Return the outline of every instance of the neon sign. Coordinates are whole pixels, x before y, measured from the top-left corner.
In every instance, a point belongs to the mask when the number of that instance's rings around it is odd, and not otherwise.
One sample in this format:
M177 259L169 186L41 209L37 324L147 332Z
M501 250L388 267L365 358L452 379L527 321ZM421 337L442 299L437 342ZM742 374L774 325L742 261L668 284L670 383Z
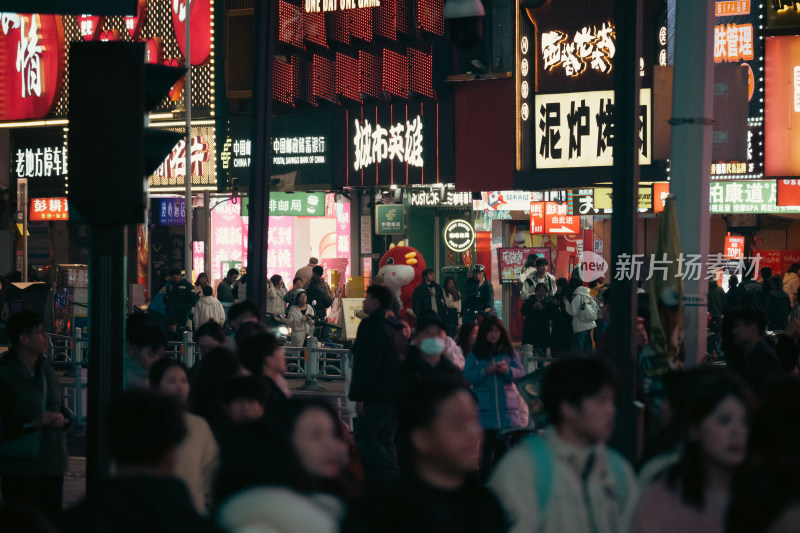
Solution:
M305 13L329 12L367 8L380 7L380 0L304 0Z
M388 130L377 123L374 127L368 120L364 120L362 125L359 120L355 120L355 131L353 142L355 148L354 169L358 171L373 164L378 164L386 160L397 159L400 163L405 162L412 166L423 167L422 126L422 118L418 115L412 120L391 125Z
M580 75L589 68L605 74L610 73L612 69L612 61L616 51L614 26L609 22L603 22L600 28L585 26L578 30L570 41L566 33L557 30L541 33L541 47L543 67L546 71L551 71L559 67L563 68L566 75L572 77Z

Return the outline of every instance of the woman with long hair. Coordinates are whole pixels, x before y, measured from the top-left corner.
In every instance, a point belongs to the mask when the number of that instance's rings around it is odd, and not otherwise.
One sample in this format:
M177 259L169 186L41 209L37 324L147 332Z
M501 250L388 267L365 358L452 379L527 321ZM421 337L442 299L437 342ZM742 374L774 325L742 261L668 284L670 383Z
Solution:
M219 436L229 422L220 394L223 383L232 377L247 374L242 368L236 354L224 347L217 347L209 351L193 369L190 382L189 403L189 411L204 418L208 423L215 435Z
M482 427L485 432L484 446L481 463L481 472L484 479L488 474L494 462L495 456L501 454L503 450L501 444L495 440L498 431L509 428L520 427L519 399L514 383L525 374L519 356L512 346L508 332L502 322L496 316L487 316L479 326L477 338L467 358L463 376L472 387L478 401Z
M175 360L167 358L162 358L154 364L149 373L149 380L151 388L163 394L176 398L182 407L187 433L184 439L175 451L176 458L174 475L185 482L198 514L206 515L212 503L213 480L216 470L219 452L216 440L207 422L201 417L187 411L190 387L187 367Z
M360 496L360 484L356 478L349 470L351 446L348 437L349 431L329 402L319 399L294 399L289 402L284 410L276 415L287 430L292 445L310 481L315 501L328 511L337 522L343 520L346 509Z
M203 295L203 288L206 286L211 286L207 275L205 272L201 272L197 277L193 288L194 292L200 297L204 296Z
M556 280L556 294L553 299L552 327L550 341L550 346L551 356L555 357L569 353L572 340L572 318L566 310L564 299L569 283L567 279L563 277Z
M477 339L478 331L478 323L470 323L462 325L456 338L456 342L463 354L469 354Z
M455 280L451 275L444 279L443 293L446 307L445 314L445 318L446 332L449 337L455 338L457 329L461 321L460 315L461 313L461 294Z
M553 305L552 298L548 297L547 286L543 283L538 283L535 288L533 296L524 301L521 311L525 318L524 322L522 344L533 346L537 357L546 357L548 348L550 344L550 318L553 313Z
M735 478L746 457L752 401L750 393L743 381L731 372L720 370L699 373L684 405L680 409L678 415L681 426L680 459L645 490L635 518L632 533L664 533L678 531L701 531L705 533L722 533L725 529L725 517L732 495Z

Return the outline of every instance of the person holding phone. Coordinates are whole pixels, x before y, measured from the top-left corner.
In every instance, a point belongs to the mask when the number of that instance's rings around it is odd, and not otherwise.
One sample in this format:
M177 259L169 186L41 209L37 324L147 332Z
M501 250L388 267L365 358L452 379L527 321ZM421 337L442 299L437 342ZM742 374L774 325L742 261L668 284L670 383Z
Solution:
M519 357L512 347L508 332L501 321L496 316L486 316L479 327L476 341L467 358L463 376L472 387L478 401L481 423L485 433L480 469L482 478L486 479L497 456L503 452L502 443L495 438L500 430L521 426L518 395L514 383L525 374Z

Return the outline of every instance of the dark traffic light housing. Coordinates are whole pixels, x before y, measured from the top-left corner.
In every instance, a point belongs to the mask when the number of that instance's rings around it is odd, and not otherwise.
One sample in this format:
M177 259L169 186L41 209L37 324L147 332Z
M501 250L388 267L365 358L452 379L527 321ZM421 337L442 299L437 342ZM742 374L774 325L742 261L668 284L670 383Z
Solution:
M82 221L94 225L113 225L143 223L147 200L145 178L159 166L184 135L146 128L147 113L158 106L178 79L185 74L185 69L145 64L144 43L106 42L81 42L70 45L69 116L68 151L70 164L69 210L74 210Z

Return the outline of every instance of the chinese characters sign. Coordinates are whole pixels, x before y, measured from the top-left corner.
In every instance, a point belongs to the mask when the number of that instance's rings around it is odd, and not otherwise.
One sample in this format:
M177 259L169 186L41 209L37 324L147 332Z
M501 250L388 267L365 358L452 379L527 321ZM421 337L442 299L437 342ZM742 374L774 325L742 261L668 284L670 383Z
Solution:
M213 127L199 127L193 129L193 135L190 140L191 162L190 172L193 190L216 190L216 177L214 139ZM149 184L151 192L175 192L184 191L186 170L186 142L182 138L169 155L149 179Z
M614 91L595 91L593 92L536 95L534 107L537 113L535 140L537 168L552 168L609 166L613 164L614 123L613 119L614 103ZM639 151L639 163L645 165L651 162L651 89L641 89L640 96Z
M403 234L404 230L404 209L402 205L375 205L375 233L378 235L384 235Z
M453 102L440 103L421 100L409 103L380 104L345 110L347 152L344 163L347 169L346 182L341 183L340 172L334 172L334 186L422 185L452 181L454 173L453 114ZM331 141L342 135L332 135Z
M325 200L324 193L286 193L276 192L270 194L270 201L269 210L270 216L282 216L286 215L295 216L325 216Z
M184 198L161 198L158 203L158 215L159 225L184 225L185 223L186 203Z
M409 205L413 207L470 207L472 204L471 192L457 192L451 187L445 188L439 188L429 187L416 189L412 188L407 190L406 194L409 200Z
M444 242L447 248L455 252L461 253L470 250L475 241L475 232L473 227L468 221L460 219L449 221L443 231L443 236Z
M422 148L423 135L422 131L423 125L420 115L412 119L387 125L388 129L376 123L373 127L369 120L364 120L362 124L357 118L354 123L354 130L353 143L355 150L353 165L356 171L366 168L371 165L380 163L386 160L396 160L400 163L405 162L410 165L418 167L423 167Z
M800 206L800 180L796 179L782 179L777 181L777 205L782 206Z
M724 213L800 213L800 206L777 206L777 185L775 181L760 180L747 182L715 182L710 185L710 210L711 214Z
M531 202L530 207L530 228L531 234L576 234L580 232L580 216L574 215L570 213L568 204L555 202Z
M728 259L740 260L744 258L744 248L745 240L744 236L734 236L726 235L724 243L724 256Z
M294 219L290 217L270 217L268 232L267 271L269 275L278 274L282 276L286 284L289 285L289 280L293 279L295 271L294 266Z
M715 17L746 15L750 13L751 0L728 0L726 1L715 1Z
M613 25L608 22L603 22L600 27L594 26L584 26L571 36L561 31L555 30L541 33L541 58L544 70L551 71L557 68L563 69L566 75L572 77L580 75L588 68L603 73L611 72L615 50L615 34Z
M43 118L49 114L55 106L59 97L64 76L64 35L61 17L52 15L0 13L0 88L0 121Z
M307 136L303 137L282 137L273 139L272 143L273 155L272 165L291 165L322 164L326 164L326 140L325 136ZM247 153L249 162L249 141L247 141L248 145L248 149Z
M221 200L211 207L211 226L213 230L211 234L212 266L212 279L222 279L226 273L222 263L231 261L244 263L246 246L246 226L244 218L240 214L240 206L228 200ZM270 229L272 229L272 221L270 221Z
M754 60L754 33L752 24L744 24L738 25L733 23L714 26L714 60L716 63L727 62L738 62L742 60Z
M11 174L14 178L28 178L29 194L32 197L60 197L67 196L67 183L68 171L66 141L63 129L59 128L42 129L24 128L17 130L13 130L10 137L10 145L9 149Z
M34 221L67 221L69 218L67 198L34 198L30 200L29 215L29 220Z
M481 193L481 199L472 201L474 211L482 211L486 210L493 211L509 211L514 210L527 211L530 207L531 200L534 200L533 193L526 191L490 191Z
M518 279L523 266L529 255L532 254L546 259L550 262L550 248L500 248L497 251L501 283L510 283Z

